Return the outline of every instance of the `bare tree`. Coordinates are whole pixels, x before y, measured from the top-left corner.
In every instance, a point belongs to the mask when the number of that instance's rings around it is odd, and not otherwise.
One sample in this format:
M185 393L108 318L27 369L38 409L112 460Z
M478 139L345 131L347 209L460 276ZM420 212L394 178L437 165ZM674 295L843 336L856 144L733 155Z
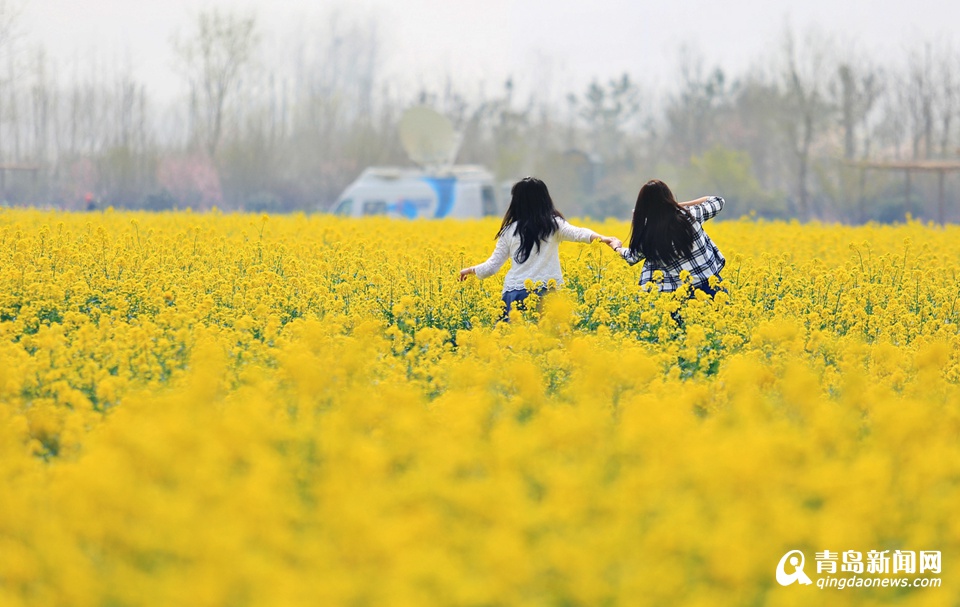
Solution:
M173 45L191 92L191 110L195 131L194 136L200 139L211 158L216 156L222 137L227 103L238 88L244 70L251 63L259 41L255 18L251 16L240 16L214 10L198 14L196 28L191 37L185 40L174 38Z
M18 71L17 58L13 52L8 52L7 60L8 80L11 85L5 88L8 95L6 102L7 111L13 142L12 156L16 160L21 160L21 129L22 125L20 113L19 90L16 86L12 84L18 82L19 75Z
M39 161L47 161L48 146L50 138L50 128L51 116L56 110L56 85L54 80L48 76L48 64L45 52L41 47L34 55L32 68L34 83L31 89L31 116L33 124L32 135L32 157Z
M784 145L782 138L777 136L784 130L784 97L779 83L756 66L743 77L731 102L730 133L724 143L727 147L746 151L750 156L754 172L763 187L772 190L784 190L795 163L792 145Z
M844 158L853 159L857 152L857 130L863 131L865 153L869 135L866 129L867 124L883 89L881 73L877 67L867 62L857 61L843 62L838 69L839 98L836 104L840 110L840 119L844 134Z
M292 36L294 64L289 95L291 107L290 114L291 147L297 151L287 158L289 167L305 175L301 187L308 189L325 202L331 201L364 168L398 151L399 145L394 122L384 131L378 118L390 116L393 109L382 103L391 96L381 93L380 72L382 57L379 24L375 19L366 19L338 9L327 12L321 26L306 24L301 32Z
M830 87L831 77L836 71L830 67L831 41L815 30L809 30L799 45L792 30L785 31L781 70L781 78L785 100L785 121L786 133L797 162L796 168L798 212L802 218L808 218L810 214L809 178L811 149L817 136L827 123L832 109L827 93Z
M619 78L611 79L605 86L595 81L591 83L581 103L580 117L586 122L592 145L592 151L608 162L622 155L625 131L641 114L640 90L626 73Z
M908 114L907 95L903 87L899 85L899 78L895 82L896 86L890 87L882 97L881 108L881 118L875 129L879 142L888 149L892 148L894 157L898 160L902 159L904 147L909 134L907 121L903 118Z
M6 99L0 92L0 155L5 155L6 149L6 134L11 134L15 141L15 149L19 148L19 118L16 112L17 106L17 75L13 45L20 34L19 21L21 7L4 0L0 0L0 60L6 59L7 72L5 76L0 73L0 88L6 95ZM9 129L4 129L4 118L8 118ZM0 192L0 199L4 196L4 192Z
M937 85L934 95L934 108L939 124L939 153L941 157L949 156L952 137L952 126L960 108L960 76L958 72L957 63L960 58L951 46L944 46L939 49L934 60L935 81Z
M910 123L913 159L930 158L933 150L934 110L934 94L935 88L933 70L932 47L928 42L920 50L915 50L909 54L904 86L907 91L907 104L909 112L908 116Z
M681 51L679 68L681 88L678 94L671 97L666 112L668 139L683 160L702 153L706 148L711 136L716 115L727 97L726 77L718 66L708 72L705 68L703 55L685 46Z

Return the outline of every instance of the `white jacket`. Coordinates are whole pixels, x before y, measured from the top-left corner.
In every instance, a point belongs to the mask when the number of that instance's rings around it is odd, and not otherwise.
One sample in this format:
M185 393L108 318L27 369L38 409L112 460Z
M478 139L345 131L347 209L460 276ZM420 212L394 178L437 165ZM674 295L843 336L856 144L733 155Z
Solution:
M492 254L488 260L474 267L476 276L482 279L496 274L508 259L513 262L504 280L503 292L524 289L526 280L530 280L535 284L539 282L544 287L550 279L555 280L558 286L563 283L563 279L559 256L559 242L566 241L589 243L592 239L600 237L595 232L587 228L573 226L564 220L556 218L558 229L545 240L540 242L539 252L535 244L528 259L522 263L517 262L515 256L520 246L520 238L516 231L516 223L510 224L499 238Z

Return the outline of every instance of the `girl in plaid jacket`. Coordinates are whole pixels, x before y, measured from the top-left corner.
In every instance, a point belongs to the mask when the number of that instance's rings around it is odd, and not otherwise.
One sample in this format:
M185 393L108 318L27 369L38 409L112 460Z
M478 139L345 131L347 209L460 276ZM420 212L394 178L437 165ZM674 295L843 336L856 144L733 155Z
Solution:
M682 285L681 272L689 271L693 287L713 296L718 289L717 285L721 279L720 272L726 263L723 255L703 229L702 223L718 214L725 202L720 196L709 196L686 202L677 202L669 187L660 180L650 180L640 189L633 215L631 235L627 246L614 248L631 266L645 259L640 280L641 286L654 283L654 272L662 272L663 280L659 284L660 291L674 291Z

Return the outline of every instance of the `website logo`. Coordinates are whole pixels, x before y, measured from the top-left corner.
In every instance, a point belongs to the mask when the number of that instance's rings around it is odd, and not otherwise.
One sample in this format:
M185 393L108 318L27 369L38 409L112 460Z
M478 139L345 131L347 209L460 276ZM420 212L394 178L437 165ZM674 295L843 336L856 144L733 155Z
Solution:
M804 585L810 585L813 581L804 573L805 559L804 554L799 550L792 550L783 555L779 562L776 571L776 580L782 586L787 586L797 583Z
M816 571L816 585L818 589L881 588L942 588L942 556L940 551L893 549L861 551L851 550L842 551L826 549L815 553ZM807 586L814 583L804 570L806 563L805 554L800 550L791 550L780 558L776 571L776 580L782 586Z

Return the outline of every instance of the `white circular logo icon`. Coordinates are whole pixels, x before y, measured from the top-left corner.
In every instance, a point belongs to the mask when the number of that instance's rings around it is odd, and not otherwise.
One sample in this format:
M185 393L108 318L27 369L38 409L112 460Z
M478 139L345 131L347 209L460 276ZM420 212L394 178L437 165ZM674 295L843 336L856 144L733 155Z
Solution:
M811 580L804 572L805 558L803 553L799 550L792 550L783 555L779 562L776 571L776 578L778 583L783 586L788 586L798 581L802 585L808 585L813 584ZM790 568L790 573L785 570Z

